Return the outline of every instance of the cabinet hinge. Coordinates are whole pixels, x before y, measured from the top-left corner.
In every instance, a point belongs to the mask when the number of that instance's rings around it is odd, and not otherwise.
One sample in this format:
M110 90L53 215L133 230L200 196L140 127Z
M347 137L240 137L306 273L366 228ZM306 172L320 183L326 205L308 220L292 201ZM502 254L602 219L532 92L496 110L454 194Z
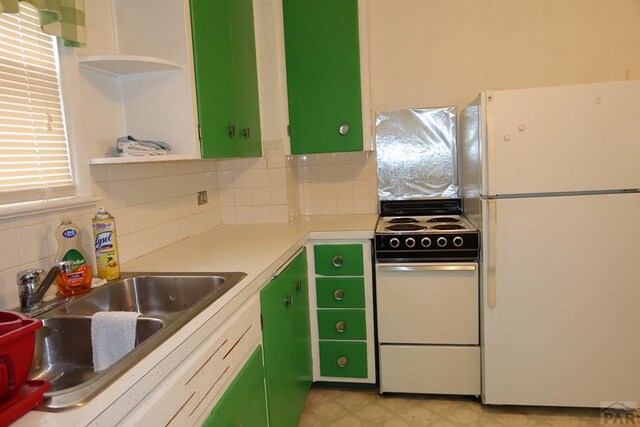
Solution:
M202 135L201 126L199 125L197 126L198 134L198 138L201 143L202 140Z
M261 312L260 317L261 330L263 330L264 320L263 314Z
M287 136L291 136L291 129L290 125L287 125Z

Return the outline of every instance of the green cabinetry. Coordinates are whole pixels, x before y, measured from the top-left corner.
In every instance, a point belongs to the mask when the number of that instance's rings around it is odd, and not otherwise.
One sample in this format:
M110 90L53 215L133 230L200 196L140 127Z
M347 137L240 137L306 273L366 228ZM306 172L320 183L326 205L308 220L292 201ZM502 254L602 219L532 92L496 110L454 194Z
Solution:
M262 348L258 347L254 352L213 409L210 416L204 425L208 427L234 427L238 426L267 427L267 418L264 382L264 371L262 357Z
M310 274L312 287L311 302L313 312L311 317L314 358L314 380L323 381L336 381L367 383L375 383L375 366L372 277L371 244L370 240L350 241L327 241L319 240L308 244L309 250L313 251Z
M263 322L263 337L269 422L270 426L285 427L296 427L312 383L312 371L309 316L309 294L307 272L306 250L302 251L290 264L261 291L261 307Z
M358 151L363 149L362 109L358 15L358 0L283 0L286 67L291 147L292 154Z
M190 0L192 28L192 35L202 158L245 157L261 156L261 138L254 25L252 0Z

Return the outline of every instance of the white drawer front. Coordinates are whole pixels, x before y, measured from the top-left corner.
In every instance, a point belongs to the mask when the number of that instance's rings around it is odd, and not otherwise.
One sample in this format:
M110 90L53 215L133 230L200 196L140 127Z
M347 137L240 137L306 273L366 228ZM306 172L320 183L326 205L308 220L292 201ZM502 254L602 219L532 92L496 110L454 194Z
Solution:
M377 281L378 334L380 343L419 344L446 344L477 345L479 341L478 271L389 271L378 268Z
M390 392L471 395L480 395L481 390L480 357L480 348L475 346L426 346L380 345L380 392Z

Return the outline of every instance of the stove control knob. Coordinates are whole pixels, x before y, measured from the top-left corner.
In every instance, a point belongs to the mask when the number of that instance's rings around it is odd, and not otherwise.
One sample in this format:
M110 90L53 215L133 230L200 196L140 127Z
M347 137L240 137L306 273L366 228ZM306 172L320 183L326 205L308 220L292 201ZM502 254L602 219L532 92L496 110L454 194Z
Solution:
M412 248L414 247L416 242L415 241L413 238L410 237L405 240L405 244L408 248Z
M439 247L445 247L447 244L447 239L444 237L439 237L436 242Z
M429 237L425 237L421 239L421 245L425 248L427 248L431 246L432 242L430 238Z
M391 238L389 241L390 246L393 248L398 248L400 243L399 239L397 238Z
M452 242L455 247L461 247L463 244L463 238L459 236L455 236Z

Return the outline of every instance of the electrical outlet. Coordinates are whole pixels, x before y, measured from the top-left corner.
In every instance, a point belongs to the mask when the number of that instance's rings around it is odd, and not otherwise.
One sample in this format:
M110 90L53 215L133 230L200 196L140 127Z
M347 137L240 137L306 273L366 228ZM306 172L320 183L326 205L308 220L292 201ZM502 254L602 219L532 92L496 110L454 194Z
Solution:
M201 192L197 192L197 202L199 206L201 205L208 204L207 191L199 191Z

